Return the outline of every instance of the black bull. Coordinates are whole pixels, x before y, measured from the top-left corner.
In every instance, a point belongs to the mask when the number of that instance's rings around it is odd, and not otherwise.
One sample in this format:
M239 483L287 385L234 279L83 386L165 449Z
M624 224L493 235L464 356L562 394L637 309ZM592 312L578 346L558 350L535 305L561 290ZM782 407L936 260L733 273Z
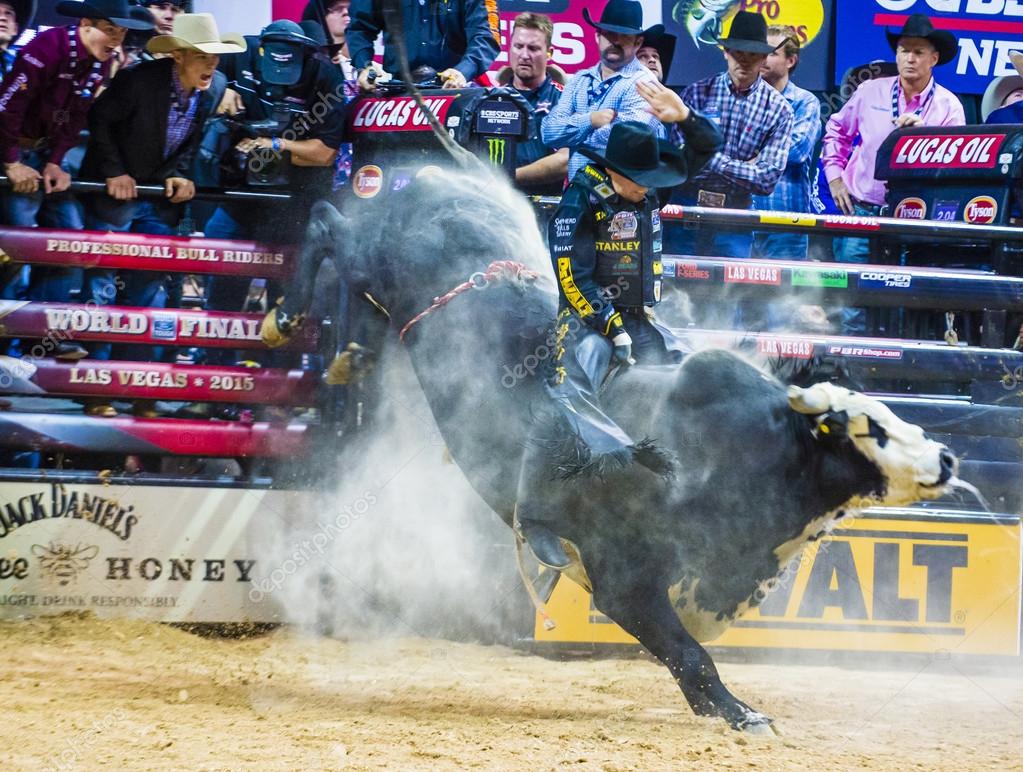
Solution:
M723 717L736 729L766 730L771 720L734 697L721 682L712 659L698 641L713 638L749 606L756 605L788 562L846 511L872 502L896 504L940 496L955 471L955 459L941 446L924 438L920 428L903 423L876 400L829 385L794 390L729 352L714 350L691 355L678 367L633 368L613 380L601 398L607 410L633 438L654 438L661 449L678 455L680 474L670 481L635 463L597 478L547 479L544 496L560 517L557 533L576 547L583 565L572 576L591 586L595 607L633 635L670 670L696 714ZM409 330L404 343L435 419L453 458L474 488L507 524L512 525L522 455L529 429L546 397L536 378L516 378L517 366L549 356L546 333L557 307L554 293L518 282L482 282L424 318ZM354 294L368 292L390 313L391 327L397 330L439 296L496 260L522 259L479 215L482 207L499 210L487 184L458 195L443 178L412 183L425 193L391 196L353 223L325 203L315 206L295 281L279 311L270 315L264 328L272 339L276 321L286 325L309 306L318 262L330 255Z

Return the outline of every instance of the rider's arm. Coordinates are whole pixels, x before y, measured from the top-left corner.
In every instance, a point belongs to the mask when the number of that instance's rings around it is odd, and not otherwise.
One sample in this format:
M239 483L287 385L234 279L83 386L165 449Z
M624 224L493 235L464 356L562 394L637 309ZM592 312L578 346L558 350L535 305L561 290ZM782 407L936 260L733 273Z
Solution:
M321 139L309 139L307 140L283 140L283 149L291 153L291 163L296 166L311 167L322 167L334 165L338 150L327 145Z
M570 185L565 192L549 226L549 238L552 260L561 295L586 323L605 336L612 337L623 328L621 317L610 302L603 297L594 278L596 267L596 255L594 231L594 214L589 204L589 190L579 183Z

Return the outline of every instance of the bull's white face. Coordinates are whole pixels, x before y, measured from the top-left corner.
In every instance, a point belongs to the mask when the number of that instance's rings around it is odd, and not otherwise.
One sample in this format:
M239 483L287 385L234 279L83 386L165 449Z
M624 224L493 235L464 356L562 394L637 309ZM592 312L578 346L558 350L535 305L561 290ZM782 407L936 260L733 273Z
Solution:
M848 506L879 504L889 506L903 506L917 501L937 498L945 492L957 469L957 461L946 446L927 438L920 427L901 420L885 404L871 397L828 383L818 383L805 390L794 386L789 388L789 401L794 410L818 417L818 432L828 431L828 426L819 420L828 415L845 413L848 420L846 430L848 437L858 451L877 467L887 482L887 489L881 497L860 502L849 502Z

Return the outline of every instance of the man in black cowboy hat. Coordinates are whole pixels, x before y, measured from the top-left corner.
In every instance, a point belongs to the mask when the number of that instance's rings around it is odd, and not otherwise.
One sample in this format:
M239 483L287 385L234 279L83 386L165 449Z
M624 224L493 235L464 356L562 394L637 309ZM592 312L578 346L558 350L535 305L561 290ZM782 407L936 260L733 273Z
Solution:
M652 34L648 31L644 36L643 42L636 55L638 61L655 74L659 82L664 83L669 76L677 41L676 36L669 33Z
M892 131L909 126L959 126L965 123L964 109L957 96L934 81L933 67L953 61L958 50L955 36L946 31L936 29L924 14L912 14L900 31L887 31L888 41L895 52L898 76L873 79L862 83L841 110L830 118L825 129L821 161L835 203L847 215L876 216L885 202L887 186L874 178L876 157L881 145ZM866 263L870 260L870 241L860 238L841 238L834 241L835 258L840 262ZM862 309L846 309L842 331L849 335L865 331L865 316Z
M35 13L35 0L0 0L0 77L4 76L13 64L15 57L15 53L12 47L20 34L30 25Z
M684 150L661 138L646 124L630 121L618 123L610 130L606 151L601 154L585 146L579 151L589 162L577 173L566 190L548 228L551 255L559 285L560 308L551 345L553 352L547 386L557 413L577 439L583 465L598 469L609 463L625 464L635 460L663 472L662 460L649 456L601 410L596 397L610 361L624 367L639 361L649 363L677 361L668 343L672 335L653 320L651 308L661 301L661 229L658 191L683 183L720 146L720 136L713 124L688 109L677 95L653 80L641 85L654 113L667 123L677 123L686 139ZM525 452L516 514L520 530L542 564L564 568L569 560L548 524L558 516L534 496L536 477L551 474L542 436ZM536 426L537 436L553 428L549 425Z
M661 137L665 136L663 126L648 113L647 106L636 90L636 84L653 78L649 70L636 60L636 54L643 42L644 35L663 33L663 25L644 30L642 4L634 0L610 0L596 23L586 9L582 10L585 20L596 29L596 37L601 54L601 61L593 67L577 72L567 85L558 104L542 123L542 140L549 147L568 147L571 151L568 168L569 180L588 162L578 151L583 146L600 153L605 148L613 123L634 120L647 124Z
M760 67L775 47L767 42L767 22L758 14L741 11L734 16L728 36L719 40L727 66L727 72L692 84L683 91L682 98L690 106L721 126L725 145L701 171L673 195L672 202L684 205L746 209L752 207L752 196L769 194L781 177L788 161L794 112L784 97L761 78ZM695 229L669 228L666 234L667 249L671 253L733 257L749 257L752 244L751 233L707 228Z

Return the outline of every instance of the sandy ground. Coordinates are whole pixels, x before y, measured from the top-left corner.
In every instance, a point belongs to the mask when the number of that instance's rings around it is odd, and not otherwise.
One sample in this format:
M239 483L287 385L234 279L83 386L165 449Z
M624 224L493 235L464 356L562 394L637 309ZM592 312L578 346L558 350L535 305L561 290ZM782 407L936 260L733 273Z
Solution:
M775 718L783 736L745 736L727 729L722 722L694 717L661 666L641 659L555 661L502 648L416 639L358 642L316 639L285 630L246 640L207 639L156 624L64 617L0 624L0 641L5 652L0 688L4 717L0 724L0 755L5 769L464 769L527 770L798 769L1022 769L1020 742L1023 736L1023 671L1018 666L999 672L928 660L911 670L857 670L799 665L722 664L721 672L737 693Z

